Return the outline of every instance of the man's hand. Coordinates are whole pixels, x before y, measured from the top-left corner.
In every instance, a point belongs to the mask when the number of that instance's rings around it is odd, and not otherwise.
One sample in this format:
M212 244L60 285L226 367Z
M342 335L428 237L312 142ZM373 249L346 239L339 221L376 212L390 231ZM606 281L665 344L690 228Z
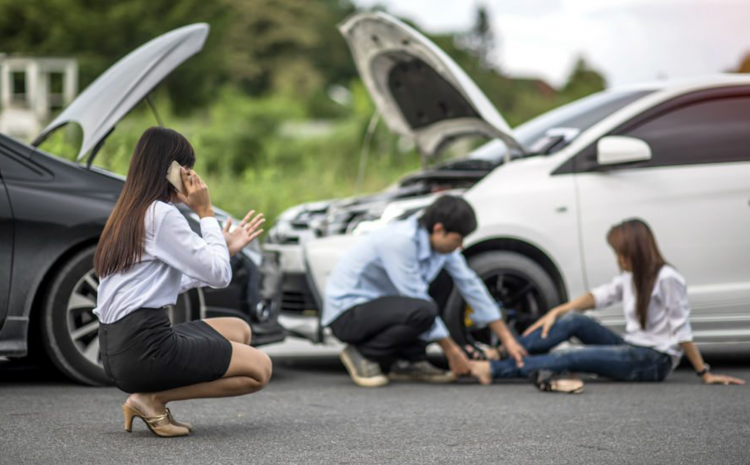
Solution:
M524 367L523 358L528 355L527 351L520 345L511 332L502 320L498 320L488 324L490 329L497 335L502 345L509 357L513 358L515 360L518 367Z
M503 345L509 357L516 361L516 365L520 368L524 366L523 358L529 354L523 346L521 346L514 338L505 342Z
M456 346L456 349L450 351L445 354L447 358L451 372L457 376L461 376L469 374L471 367L469 363L469 360L465 353Z
M234 230L230 231L232 220L228 217L223 229L223 233L229 250L230 256L233 256L249 243L260 235L264 230L257 230L265 221L262 212L253 218L252 217L255 211L251 210Z

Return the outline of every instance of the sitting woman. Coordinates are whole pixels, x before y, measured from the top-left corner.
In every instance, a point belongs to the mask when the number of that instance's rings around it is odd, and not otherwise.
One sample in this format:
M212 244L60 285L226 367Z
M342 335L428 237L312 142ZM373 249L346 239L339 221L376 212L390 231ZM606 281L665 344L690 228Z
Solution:
M712 374L692 340L685 280L676 270L664 261L651 231L645 222L634 218L615 226L608 233L607 240L616 253L618 264L623 273L615 277L611 283L600 286L574 300L554 308L527 329L518 341L531 355L525 358L521 367L512 359L471 362L473 375L484 384L490 384L494 378L531 377L541 390L561 391L577 393L583 391L583 383L579 380L556 379L557 374L568 372L591 373L619 381L663 381L678 364L684 353L705 384L744 384L744 381L732 377ZM622 337L588 317L571 311L606 307L619 302L623 304L626 323L625 335ZM553 347L574 337L584 344L583 348L549 353Z
M247 322L236 318L215 318L171 325L165 306L175 305L179 293L197 286L227 287L232 277L230 258L261 233L262 214L252 219L252 210L231 233L229 219L223 230L215 218L206 184L192 169L196 157L189 142L174 130L150 127L141 137L136 146L122 192L100 238L94 262L100 281L96 313L100 321L99 338L103 367L118 388L131 394L122 407L126 431L131 431L133 418L140 417L154 434L165 437L185 436L192 430L190 425L176 421L166 406L169 402L189 399L236 396L258 391L267 384L271 376L272 364L267 355L250 346L251 332ZM175 206L176 202L183 202L200 217L201 236L192 231L186 219ZM184 194L179 192L167 179L168 168L175 161L181 165L180 172ZM173 183L180 185L178 177Z

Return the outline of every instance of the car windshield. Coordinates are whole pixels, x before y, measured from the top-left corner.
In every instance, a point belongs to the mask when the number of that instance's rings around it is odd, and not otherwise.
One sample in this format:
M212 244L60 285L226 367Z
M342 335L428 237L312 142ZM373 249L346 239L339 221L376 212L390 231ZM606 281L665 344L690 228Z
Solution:
M513 134L527 153L539 153L538 147L546 145L541 143L552 134L556 137L563 138L566 146L579 134L620 109L651 93L650 89L637 91L606 91L597 93L545 113L514 128ZM492 161L499 161L505 154L505 144L499 140L492 140L473 151L468 157Z

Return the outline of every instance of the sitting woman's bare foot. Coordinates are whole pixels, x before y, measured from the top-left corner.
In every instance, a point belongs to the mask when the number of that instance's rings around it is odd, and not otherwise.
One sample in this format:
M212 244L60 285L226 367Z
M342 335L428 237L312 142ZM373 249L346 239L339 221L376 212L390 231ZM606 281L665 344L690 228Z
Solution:
M484 385L488 385L492 384L492 378L490 368L490 363L486 361L470 361L470 370L471 376L475 377L480 383Z

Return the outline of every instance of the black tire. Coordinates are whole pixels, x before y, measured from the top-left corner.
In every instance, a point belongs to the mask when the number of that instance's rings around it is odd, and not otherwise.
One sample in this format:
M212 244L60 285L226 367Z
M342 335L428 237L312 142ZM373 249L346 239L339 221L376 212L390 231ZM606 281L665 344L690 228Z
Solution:
M495 300L502 304L504 318L511 330L519 334L550 309L560 303L560 295L551 277L540 265L528 257L514 252L502 251L492 251L475 256L468 260L468 264L482 279ZM467 306L455 288L448 300L444 312L446 323L453 339L462 347L467 344L473 344L478 341L491 345L496 345L496 338L487 328L481 329L467 326Z
M60 371L73 380L85 384L94 386L109 385L111 381L104 372L98 349L98 321L92 310L96 307L98 279L93 269L93 260L96 247L90 246L76 253L56 271L49 284L44 291L40 319L42 341L48 357ZM189 292L181 295L176 306L169 311L171 320L176 323L190 320L197 315Z

